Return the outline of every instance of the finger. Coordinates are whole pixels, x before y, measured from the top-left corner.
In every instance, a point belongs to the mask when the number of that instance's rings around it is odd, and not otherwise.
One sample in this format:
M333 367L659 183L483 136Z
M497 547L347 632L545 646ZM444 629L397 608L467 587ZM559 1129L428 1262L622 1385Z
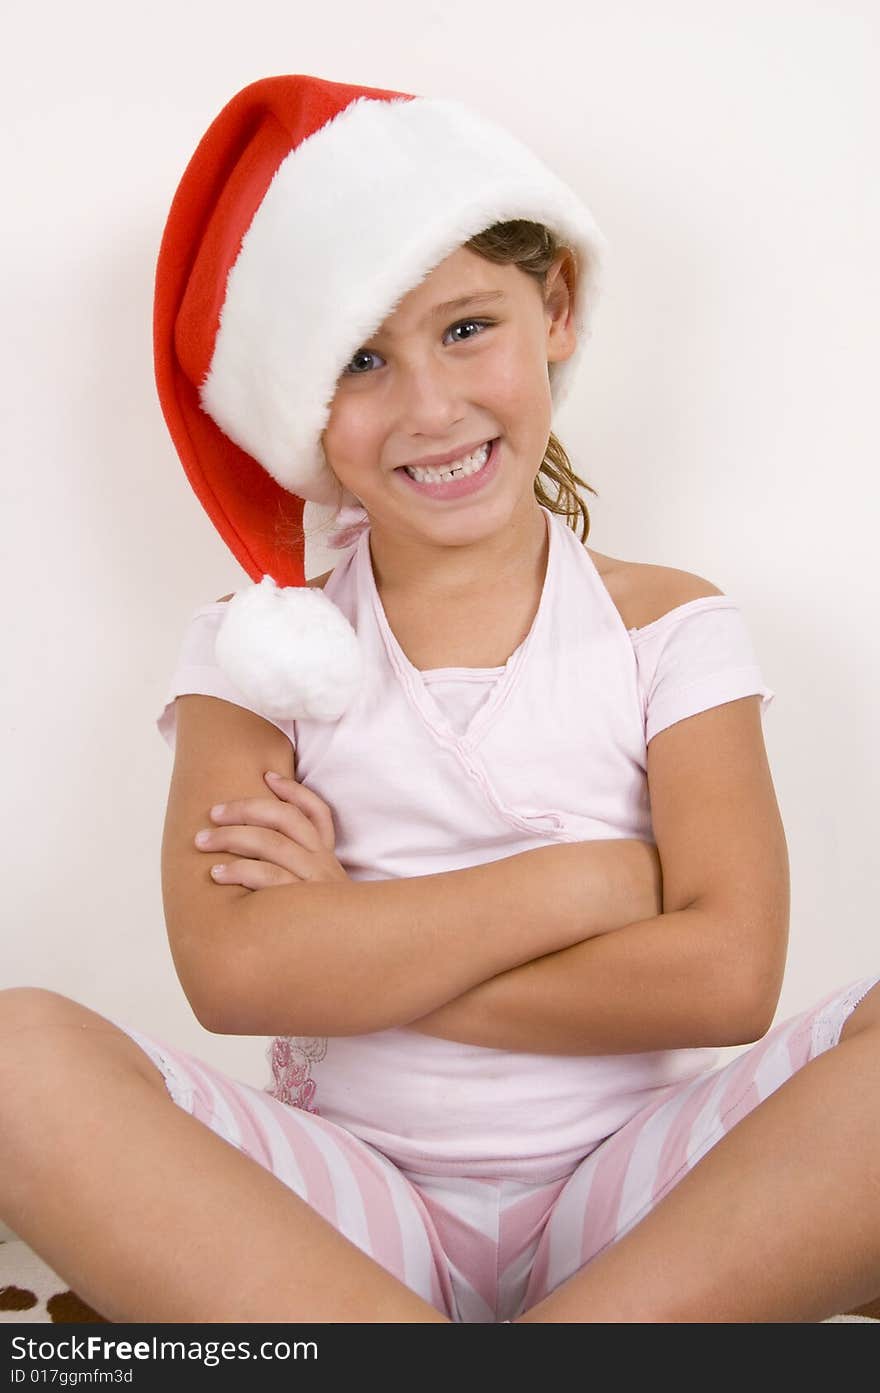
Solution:
M239 858L214 865L211 869L211 879L216 883L226 885L239 885L253 890L297 882L300 878L288 870L268 862Z
M294 800L313 821L318 830L325 848L332 850L335 846L335 831L332 811L328 804L313 790L296 780L273 774L271 771L264 776L269 785L279 798Z
M224 826L248 824L271 829L311 850L317 850L323 846L322 835L304 810L278 798L253 798L236 800L211 808L210 817L214 826Z
M241 825L215 828L211 830L208 847L198 847L215 858L222 852L272 864L287 870L299 878L304 878L306 870L312 858L319 852L323 854L323 848L309 849L275 830L258 826Z

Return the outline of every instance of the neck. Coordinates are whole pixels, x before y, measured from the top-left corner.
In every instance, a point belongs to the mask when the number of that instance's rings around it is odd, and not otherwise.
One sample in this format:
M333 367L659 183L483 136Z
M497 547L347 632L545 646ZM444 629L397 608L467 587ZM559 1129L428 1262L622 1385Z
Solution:
M533 508L492 535L470 542L448 544L394 536L373 525L367 543L379 595L406 595L409 600L445 604L472 600L476 592L485 593L497 588L517 590L533 583L536 574L541 575L546 564L548 544L548 519L536 502Z

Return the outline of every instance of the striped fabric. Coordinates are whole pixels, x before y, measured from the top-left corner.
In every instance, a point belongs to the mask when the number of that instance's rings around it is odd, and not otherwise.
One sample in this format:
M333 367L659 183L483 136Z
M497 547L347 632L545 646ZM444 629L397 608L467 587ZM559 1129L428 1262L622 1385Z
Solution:
M534 1305L641 1220L678 1180L735 1124L815 1056L836 1045L847 1017L879 978L870 976L836 989L811 1008L779 1024L728 1063L692 1080L665 1085L629 1122L601 1142L573 1168L549 1184L465 1176L445 1177L397 1168L382 1152L321 1116L281 1102L262 1089L234 1080L188 1053L114 1020L146 1053L163 1074L171 1099L282 1180L357 1246L454 1322L507 1323Z

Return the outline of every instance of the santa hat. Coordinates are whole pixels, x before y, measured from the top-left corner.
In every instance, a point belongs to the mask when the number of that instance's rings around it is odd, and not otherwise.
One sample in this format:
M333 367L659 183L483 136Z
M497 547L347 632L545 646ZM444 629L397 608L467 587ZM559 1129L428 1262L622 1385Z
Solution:
M304 503L322 506L338 524L335 545L346 545L367 525L366 512L330 471L320 446L339 374L402 298L451 253L494 223L523 218L548 225L575 254L578 274L573 316L578 343L571 357L547 365L554 411L566 397L589 334L605 240L582 201L539 158L504 128L458 102L338 83L304 75L281 75L253 82L234 96L211 123L186 168L171 205L158 256L154 309L155 372L161 407L189 481L212 522L253 582L229 601L216 639L216 659L231 681L268 717L337 720L356 695L364 673L357 635L344 614L320 588L305 585Z

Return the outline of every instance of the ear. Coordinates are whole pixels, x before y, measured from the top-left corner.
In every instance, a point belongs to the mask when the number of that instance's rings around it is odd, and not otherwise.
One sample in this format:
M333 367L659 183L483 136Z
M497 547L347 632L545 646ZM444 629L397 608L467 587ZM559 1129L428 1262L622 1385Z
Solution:
M564 361L570 357L576 346L576 336L573 317L577 270L573 255L569 249L563 248L558 254L547 273L544 296L544 311L547 322L547 362Z

